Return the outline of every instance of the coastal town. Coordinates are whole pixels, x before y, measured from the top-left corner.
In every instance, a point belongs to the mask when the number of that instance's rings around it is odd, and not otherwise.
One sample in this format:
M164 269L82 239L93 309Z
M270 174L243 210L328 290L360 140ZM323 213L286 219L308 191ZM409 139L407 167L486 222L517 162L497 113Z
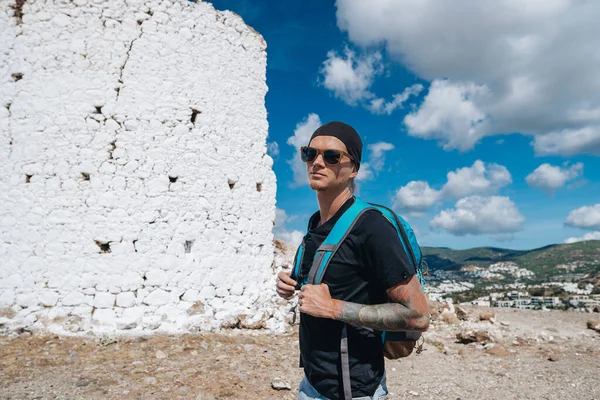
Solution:
M595 312L600 312L600 294L582 295L573 295L563 298L556 296L532 296L529 292L514 291L516 292L498 293L492 293L488 296L484 296L472 301L471 304L480 306L493 307L503 307L525 309L573 309L578 311Z
M513 262L501 262L492 264L487 267L472 265L467 265L455 270L434 269L428 273L428 292L431 300L440 301L451 298L455 301L485 307L494 307L541 310L571 310L585 312L600 312L600 288L588 279L593 275L589 272L575 272L590 267L595 271L600 264L594 262L577 261L555 265L553 270L559 272L546 276L537 276L536 273Z

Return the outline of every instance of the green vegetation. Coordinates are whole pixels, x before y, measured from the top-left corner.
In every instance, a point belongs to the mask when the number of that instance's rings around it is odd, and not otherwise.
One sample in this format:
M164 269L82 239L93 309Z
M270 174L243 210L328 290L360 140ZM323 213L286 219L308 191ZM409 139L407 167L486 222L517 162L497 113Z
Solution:
M594 273L600 270L600 240L595 240L568 244L549 245L538 249L528 250L514 250L490 247L485 247L462 250L455 250L447 248L427 247L422 247L422 252L431 270L445 270L449 271L458 270L463 266L472 265L480 267L487 267L492 264L500 262L514 262L522 268L528 269L535 273L537 277L573 273ZM574 271L568 271L555 267L558 265L571 263L577 261L586 262L585 266L578 268Z
M516 282L533 285L556 280L563 281L577 282L579 287L583 288L590 283L594 285L594 293L600 293L600 241L596 240L569 244L550 245L538 249L528 250L514 250L490 247L485 247L462 250L455 250L447 248L423 247L422 252L427 263L430 271L442 270L461 276L464 272L460 271L462 267L471 266L486 268L495 263L502 262L512 262L535 273L535 277L519 278L503 273L504 278L491 280L481 279L470 279L465 276L465 280L475 284L474 288L466 292L454 293L450 295L455 301L468 301L500 290L491 288L489 284L506 285ZM531 289L531 295L560 296L567 295L562 288ZM577 262L581 264L574 265Z

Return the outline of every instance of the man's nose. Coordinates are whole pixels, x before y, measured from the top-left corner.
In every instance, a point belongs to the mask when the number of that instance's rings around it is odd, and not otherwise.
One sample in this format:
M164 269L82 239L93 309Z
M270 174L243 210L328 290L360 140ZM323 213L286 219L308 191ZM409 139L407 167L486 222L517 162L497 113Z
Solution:
M313 165L317 165L320 166L325 167L325 164L324 159L322 154L317 154L316 158L313 161Z

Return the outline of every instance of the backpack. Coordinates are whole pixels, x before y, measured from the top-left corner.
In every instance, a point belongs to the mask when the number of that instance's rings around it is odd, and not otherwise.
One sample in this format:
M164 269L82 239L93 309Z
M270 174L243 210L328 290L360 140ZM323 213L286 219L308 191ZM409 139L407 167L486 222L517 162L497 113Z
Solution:
M415 269L422 290L424 290L423 267L426 263L423 258L413 230L407 222L387 207L375 204L368 203L355 197L355 201L341 216L316 252L308 276L299 278L305 245L304 240L297 250L291 277L298 282L297 289L306 284L320 284L331 259L334 255L360 216L367 210L377 210L391 223L397 232L405 252ZM389 359L396 359L410 355L421 335L419 332L382 332L382 340L384 344L384 356ZM351 399L348 347L346 324L344 324L340 347L341 353L343 385L346 398ZM422 351L420 346L416 353Z

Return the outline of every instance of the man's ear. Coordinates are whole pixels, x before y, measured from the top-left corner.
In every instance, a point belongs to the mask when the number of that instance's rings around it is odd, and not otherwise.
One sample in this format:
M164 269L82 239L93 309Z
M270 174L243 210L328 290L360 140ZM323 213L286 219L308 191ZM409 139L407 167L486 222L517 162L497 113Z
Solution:
M352 179L353 178L357 178L355 177L359 174L358 173L356 166L354 164L353 169L349 177Z

